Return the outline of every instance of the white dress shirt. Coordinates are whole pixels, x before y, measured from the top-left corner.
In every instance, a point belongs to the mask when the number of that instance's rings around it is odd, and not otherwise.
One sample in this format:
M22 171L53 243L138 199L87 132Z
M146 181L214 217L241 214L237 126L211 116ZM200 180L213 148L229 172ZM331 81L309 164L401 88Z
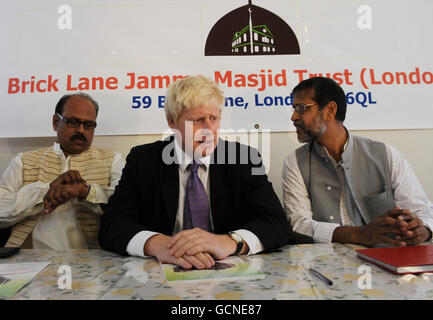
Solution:
M341 225L327 222L319 222L314 220L309 195L297 162L295 151L288 155L284 162L282 180L284 209L295 231L312 236L314 241L322 243L332 242L332 238L334 230ZM388 163L391 173L391 184L396 205L411 212L416 214L430 230L433 230L433 203L428 198L418 180L411 166L403 157L398 150L385 143ZM336 212L335 215L340 215L344 225L352 225L345 210L344 197L340 197L340 212ZM333 165L338 165L335 161ZM341 186L342 191L345 186Z
M74 199L59 207L49 214L42 214L32 233L33 249L45 249L64 250L82 248L88 248L79 229L75 215L76 208L83 206L87 211L91 211L95 213L102 214L102 210L99 205L101 203L107 203L109 198L113 192L121 176L121 172L124 164L121 154L116 152L112 164L110 182L110 187L103 187L96 184L90 185L90 190L88 196L85 201L79 201ZM22 157L23 153L19 153L11 162L11 163L4 173L0 181L0 228L5 228L15 224L29 216L35 215L39 213L43 210L43 198L50 188L49 184L39 181L23 186L23 168ZM54 153L60 156L62 163L62 173L68 171L70 167L70 156L66 158L58 143L54 143L53 148Z
M179 172L179 194L178 207L175 225L172 236L183 230L183 220L185 193L187 183L190 173L187 169L188 166L193 160L190 156L183 151L176 139L175 140L175 148L176 158L180 160L178 172ZM144 245L149 238L159 233L150 231L141 231L134 236L127 245L127 253L134 256L146 257L143 252ZM209 169L211 155L196 160L200 165L198 169L198 175L205 189L210 205L210 192ZM240 235L249 246L249 250L248 254L254 254L263 250L263 245L256 235L250 231L243 229L235 230L234 232ZM210 209L210 226L213 231L212 213Z

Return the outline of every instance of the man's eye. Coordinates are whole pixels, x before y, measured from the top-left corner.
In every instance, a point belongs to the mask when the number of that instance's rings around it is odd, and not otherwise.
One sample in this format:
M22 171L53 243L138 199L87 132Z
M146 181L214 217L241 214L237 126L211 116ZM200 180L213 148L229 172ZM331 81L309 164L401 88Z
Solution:
M68 123L72 124L70 125L75 125L79 123L80 123L80 121L76 119L68 119Z

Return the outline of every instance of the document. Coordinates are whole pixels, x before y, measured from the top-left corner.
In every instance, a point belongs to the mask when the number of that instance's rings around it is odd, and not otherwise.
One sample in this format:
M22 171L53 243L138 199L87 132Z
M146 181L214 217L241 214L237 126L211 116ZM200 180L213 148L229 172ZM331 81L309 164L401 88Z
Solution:
M254 268L248 263L237 257L229 257L225 259L215 261L215 265L209 269L183 269L183 268L173 264L160 264L166 279L168 283L177 282L187 282L209 280L227 280L231 281L238 280L249 280L262 279L266 276L258 270Z
M33 262L31 263L2 264L0 264L0 299L11 297L28 283L48 265L51 263L49 262Z

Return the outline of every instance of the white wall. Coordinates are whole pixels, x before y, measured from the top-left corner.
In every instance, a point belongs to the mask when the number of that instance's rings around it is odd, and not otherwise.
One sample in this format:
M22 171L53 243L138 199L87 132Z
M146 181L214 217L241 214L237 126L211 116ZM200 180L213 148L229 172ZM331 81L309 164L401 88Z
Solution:
M433 199L433 129L426 129L424 130L401 130L367 131L353 131L352 133L391 144L395 147L403 154L414 169L419 180L429 198ZM279 198L281 199L281 173L283 160L289 152L301 145L297 141L295 132L287 132L285 133L271 133L270 138L271 143L270 145L271 157L270 155L269 177ZM0 173L2 174L9 164L10 161L17 153L51 145L54 140L54 137L43 137L39 138L0 138ZM132 146L152 142L161 138L161 135L130 135L126 136L96 136L93 144L100 147L105 147L114 149L122 153L125 158Z

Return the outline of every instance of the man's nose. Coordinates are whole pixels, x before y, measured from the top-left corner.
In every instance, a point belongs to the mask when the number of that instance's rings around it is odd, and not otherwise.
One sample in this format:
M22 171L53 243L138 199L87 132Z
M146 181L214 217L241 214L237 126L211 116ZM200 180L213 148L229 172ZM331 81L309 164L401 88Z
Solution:
M84 124L85 123L80 123L80 124L75 130L78 132L83 133L85 131Z
M294 122L295 120L299 120L300 118L300 114L295 110L294 110L292 115L291 117L291 121Z

